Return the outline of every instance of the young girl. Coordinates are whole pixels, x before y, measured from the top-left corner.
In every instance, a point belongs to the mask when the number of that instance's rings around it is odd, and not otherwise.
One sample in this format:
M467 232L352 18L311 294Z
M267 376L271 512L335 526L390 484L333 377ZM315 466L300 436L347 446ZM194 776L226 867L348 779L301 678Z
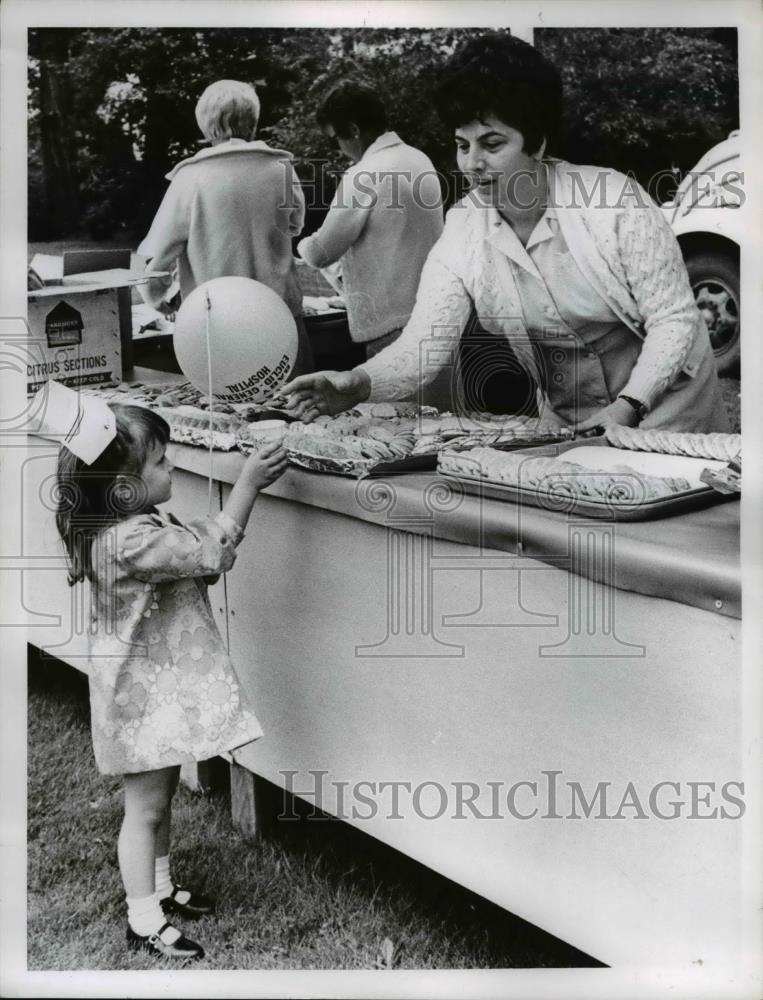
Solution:
M204 950L168 922L167 916L196 918L213 910L208 898L175 885L169 872L170 806L183 762L203 760L256 739L262 732L241 688L211 612L206 586L231 567L258 491L279 478L287 458L279 441L249 456L221 514L183 524L155 508L171 496L171 467L165 455L170 428L158 415L143 407L113 404L117 435L89 466L62 445L58 465L59 502L56 521L70 560L70 582L91 580L92 602L89 675L93 740L97 766L103 774L124 774L125 812L118 843L119 864L127 899L127 945L176 959L202 958Z

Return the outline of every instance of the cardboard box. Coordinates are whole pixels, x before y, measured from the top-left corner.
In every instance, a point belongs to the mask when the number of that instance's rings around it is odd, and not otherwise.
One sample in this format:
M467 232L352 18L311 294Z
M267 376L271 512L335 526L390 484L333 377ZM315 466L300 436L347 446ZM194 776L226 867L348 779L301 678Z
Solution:
M44 286L61 284L63 274L63 257L54 255L36 253L29 264L29 268Z
M28 292L28 324L30 332L30 353L27 369L27 393L33 395L49 378L73 388L110 383L131 376L133 366L131 304L131 288L146 281L150 275L145 272L113 267L113 253L104 250L102 259L106 269L99 269L98 252L89 252L86 259L88 273L63 276L66 269L62 266L59 282ZM57 270L48 265L46 280Z
M60 288L51 287L28 294L28 323L31 335L30 356L27 367L27 392L32 395L49 379L61 382L69 387L90 386L123 380L122 344L118 288L77 288L64 291Z

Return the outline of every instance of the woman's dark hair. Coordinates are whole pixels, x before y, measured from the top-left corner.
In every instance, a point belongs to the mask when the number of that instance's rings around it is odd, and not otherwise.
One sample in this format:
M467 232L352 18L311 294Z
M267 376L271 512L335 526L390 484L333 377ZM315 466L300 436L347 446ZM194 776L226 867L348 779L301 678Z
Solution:
M87 465L65 446L61 447L58 458L56 500L56 524L69 559L69 584L92 577L92 544L97 534L106 527L145 508L147 496L140 474L153 444L167 445L171 429L161 416L144 407L120 404L109 404L116 417L116 437L92 464Z
M316 117L321 126L331 125L335 133L343 138L349 136L351 124L356 124L360 131L380 135L387 130L387 119L385 105L370 86L351 80L345 80L334 86L323 99L318 108Z
M548 144L552 142L558 128L562 103L562 87L560 73L535 47L503 32L491 32L462 42L443 68L434 96L435 107L441 120L452 129L493 116L520 132L524 139L524 150L531 154L537 151L545 138Z

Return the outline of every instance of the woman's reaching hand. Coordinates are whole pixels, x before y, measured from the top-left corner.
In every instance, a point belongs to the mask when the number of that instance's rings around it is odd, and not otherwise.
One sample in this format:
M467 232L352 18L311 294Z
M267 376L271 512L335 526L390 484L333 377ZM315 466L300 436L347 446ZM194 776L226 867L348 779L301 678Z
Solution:
M638 423L638 414L632 405L623 398L619 397L589 417L576 424L574 428L575 432L581 432L611 425L618 425L632 427Z
M368 399L371 387L369 376L363 371L355 369L350 371L326 371L300 376L285 384L279 392L279 399L284 400L282 407L285 411L307 423L324 414L333 415L340 413Z

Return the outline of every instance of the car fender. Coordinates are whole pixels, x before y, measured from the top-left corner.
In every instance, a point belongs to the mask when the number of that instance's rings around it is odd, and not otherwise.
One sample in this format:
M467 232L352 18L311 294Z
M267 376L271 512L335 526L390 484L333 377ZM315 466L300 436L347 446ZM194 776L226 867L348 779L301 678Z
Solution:
M689 214L674 222L672 226L674 234L678 239L679 243L683 243L683 237L692 236L696 240L703 235L716 238L720 237L733 242L738 246L742 245L745 229L743 222L744 213L738 210L731 210L727 208L707 208L697 207Z

